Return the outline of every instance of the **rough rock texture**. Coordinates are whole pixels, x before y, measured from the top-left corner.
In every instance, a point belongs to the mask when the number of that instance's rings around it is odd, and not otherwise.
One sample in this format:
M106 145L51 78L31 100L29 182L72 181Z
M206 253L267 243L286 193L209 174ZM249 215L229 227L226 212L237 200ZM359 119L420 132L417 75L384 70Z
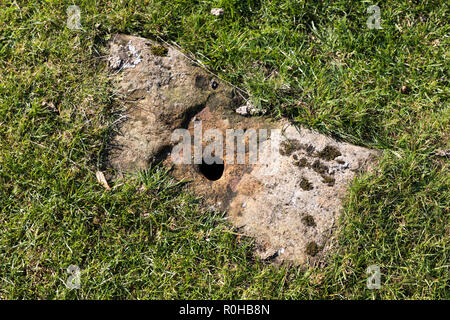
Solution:
M113 137L112 144L114 148L110 158L111 165L120 171L127 171L146 168L151 162L158 160L165 155L171 146L170 138L174 129L184 127L193 115L203 109L205 105L216 106L221 104L236 105L240 102L232 89L221 85L208 73L193 64L180 52L171 48L165 48L156 42L142 38L124 35L115 35L110 42L110 50L109 63L118 85L118 91L123 97L128 107L123 116L127 119L121 124L119 133Z
M109 60L113 78L117 80L118 88L127 106L126 119L112 140L119 148L111 153L110 163L118 172L131 171L146 167L155 160L164 159L164 165L173 167L172 173L175 178L191 180L189 187L205 199L205 205L228 212L229 220L245 234L255 238L257 246L256 254L264 259L280 262L284 261L299 264L317 261L329 250L329 241L342 207L342 200L351 181L359 172L368 170L374 165L378 152L346 143L342 143L304 128L297 129L284 120L276 122L267 118L245 117L234 112L246 102L241 100L233 89L195 65L178 51L171 48L165 48L150 40L129 36L119 35L112 38ZM282 135L260 140L260 160L264 159L265 163L230 164L224 157L223 175L217 180L207 180L199 165L191 164L179 165L172 162L179 154L169 154L174 144L171 140L171 133L178 128L187 128L194 137L194 120L202 122L202 131L217 129L225 135L226 129L281 129ZM273 145L280 147L274 153ZM192 157L196 151L193 146ZM202 146L208 145L203 141Z
M313 261L323 255L323 251L327 249L328 242L342 207L342 201L349 184L359 171L369 169L375 159L376 153L372 151L346 143L339 143L323 135L316 134L306 129L297 130L295 127L286 125L280 148L280 156L276 161L279 170L273 175L265 175L266 167L256 165L251 172L243 176L236 189L236 194L229 206L229 212L235 225L242 227L245 233L258 239L259 244L258 253L263 258L276 257L280 260L290 260L301 264L308 260ZM321 153L330 149L337 151L328 158L329 152Z

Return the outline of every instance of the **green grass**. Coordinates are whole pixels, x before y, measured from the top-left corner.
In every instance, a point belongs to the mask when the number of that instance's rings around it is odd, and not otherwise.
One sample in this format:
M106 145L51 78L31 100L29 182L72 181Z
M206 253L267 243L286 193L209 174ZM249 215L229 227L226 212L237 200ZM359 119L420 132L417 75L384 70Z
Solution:
M121 298L276 299L450 299L449 254L450 233L448 157L438 155L449 147L449 5L444 1L387 1L380 4L383 30L369 30L366 25L369 15L366 10L373 2L277 0L154 1L2 1L0 11L0 298L99 299ZM108 81L103 60L109 35L118 32L175 41L221 77L248 91L257 106L268 110L272 117L286 116L300 124L345 141L383 150L384 155L374 173L357 178L349 191L336 240L338 250L321 268L276 267L253 258L251 239L240 237L219 213L200 211L197 200L158 167L128 178L108 192L96 182L94 171L102 166L108 130L116 116L117 106L113 87ZM366 289L366 268L372 264L380 265L383 286L378 290ZM82 31L68 30L66 9L71 3L81 7ZM78 265L81 270L81 289L69 290L65 285L68 265ZM212 7L224 7L225 15L220 19L209 14Z

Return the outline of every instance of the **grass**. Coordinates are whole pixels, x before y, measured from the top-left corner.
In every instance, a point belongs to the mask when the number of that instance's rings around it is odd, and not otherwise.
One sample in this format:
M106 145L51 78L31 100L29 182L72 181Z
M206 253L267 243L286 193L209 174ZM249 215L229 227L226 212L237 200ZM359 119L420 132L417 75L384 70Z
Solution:
M450 299L449 246L450 241L448 157L442 156L442 151L449 149L449 23L449 5L444 1L386 1L380 4L382 30L367 29L367 7L375 3L364 1L240 0L188 1L2 1L0 11L0 299L111 299L115 298L152 299L249 299ZM383 150L384 156L374 172L356 179L349 190L336 241L339 248L322 268L276 267L253 258L251 239L239 237L221 214L199 210L198 200L170 178L164 168L156 167L130 177L108 192L96 182L94 171L101 166L109 127L115 118L116 102L112 85L108 81L103 57L110 34L119 32L174 41L193 54L219 76L248 91L257 107L267 109L272 117L285 116L300 124L345 141ZM381 290L366 289L367 266L378 264L382 271ZM71 30L66 27L67 7L73 4L80 6L82 30ZM65 285L68 265L78 265L81 270L81 289L69 290ZM220 19L208 13L214 7L224 8L225 14Z

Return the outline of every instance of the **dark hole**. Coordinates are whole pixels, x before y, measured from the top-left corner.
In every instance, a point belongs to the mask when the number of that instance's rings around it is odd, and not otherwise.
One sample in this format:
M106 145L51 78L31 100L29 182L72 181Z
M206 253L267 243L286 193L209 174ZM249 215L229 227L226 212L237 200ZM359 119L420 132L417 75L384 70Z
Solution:
M218 83L214 80L212 80L211 83L211 88L215 90L218 86Z
M199 169L200 173L204 175L208 180L215 181L221 178L223 174L224 168L224 164L222 163L216 163L208 164L204 162L204 160L201 161L203 162L199 165Z

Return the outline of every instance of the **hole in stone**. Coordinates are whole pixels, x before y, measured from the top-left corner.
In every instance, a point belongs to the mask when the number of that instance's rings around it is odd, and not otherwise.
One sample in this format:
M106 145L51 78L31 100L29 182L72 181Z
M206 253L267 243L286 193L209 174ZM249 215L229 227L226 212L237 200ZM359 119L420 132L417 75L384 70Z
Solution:
M214 80L212 80L210 84L212 89L214 89L214 90L218 87L218 83Z
M224 168L224 164L222 163L217 163L215 162L211 164L207 164L202 158L202 162L199 166L199 170L201 174L209 180L211 181L215 181L221 178L223 174Z

